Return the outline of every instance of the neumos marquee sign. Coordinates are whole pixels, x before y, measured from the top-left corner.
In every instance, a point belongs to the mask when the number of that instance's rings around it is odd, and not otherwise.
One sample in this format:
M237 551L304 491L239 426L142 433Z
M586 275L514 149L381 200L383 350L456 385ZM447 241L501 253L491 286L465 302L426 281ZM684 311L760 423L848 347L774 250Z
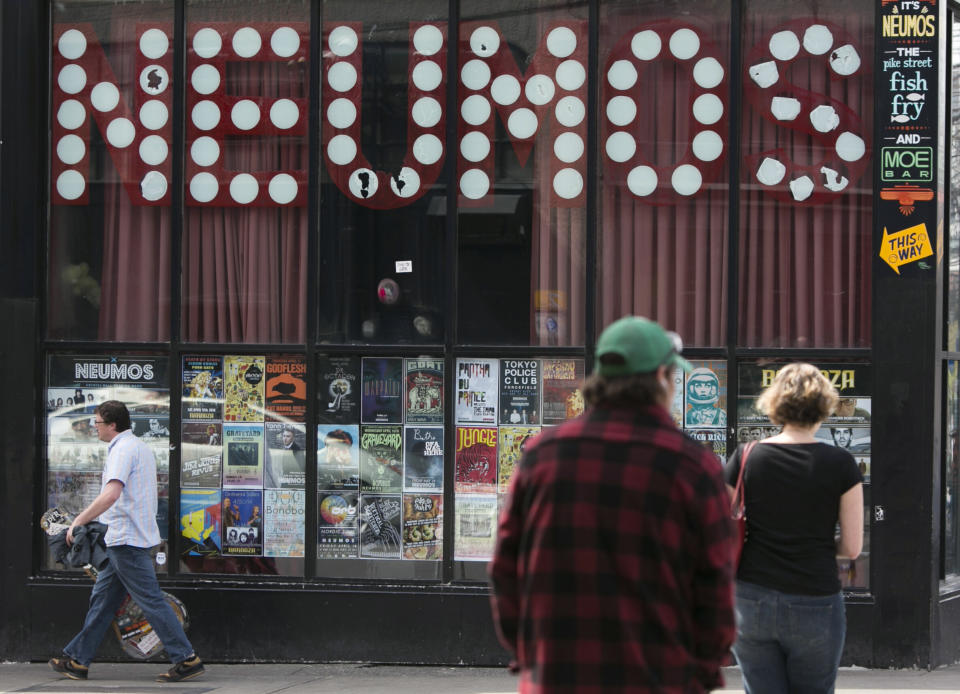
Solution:
M363 42L372 34L361 22L326 22L320 37L311 36L307 23L189 23L186 29L186 85L174 84L172 23L137 23L128 65L112 65L92 24L57 24L53 30L52 142L52 204L85 205L89 200L91 128L97 128L129 199L134 205L171 205L173 90L185 90L185 202L192 206L305 206L308 198L306 170L237 170L228 168L223 152L239 139L280 137L307 152L309 90L320 89L322 162L331 181L354 203L376 209L400 208L423 196L437 181L448 157L454 157L460 206L492 205L496 180L496 124L499 119L521 166L536 148L543 149L536 163L553 207L585 206L587 130L587 24L579 19L548 24L524 68L519 66L496 21L463 23L457 40L456 65L447 65L448 25L442 22L410 22L407 33L407 95L405 156L398 171L378 171L362 150ZM599 65L601 158L605 185L618 185L633 199L656 205L673 205L727 183L729 135L729 66L727 54L712 43L709 26L653 17L625 27ZM862 61L863 48L839 26L810 17L774 27L746 52L743 81L748 104L773 125L769 142L752 141L744 153L748 180L777 199L798 204L821 204L844 195L868 169L872 150L859 111L801 81L808 70L790 70L795 62L819 64L831 80L849 82L851 91L869 93L872 67ZM228 93L225 76L233 63L307 62L311 40L322 41L322 64L297 97L267 97L253 86L249 94ZM651 81L654 74L677 74L676 92L690 97L677 106L678 132L687 134L672 162L653 161L651 128L642 109L664 87ZM815 152L797 152L780 145L790 131L811 137ZM447 152L447 119L456 119L456 152ZM447 113L446 84L456 81L456 113ZM133 74L133 84L120 83L115 74Z

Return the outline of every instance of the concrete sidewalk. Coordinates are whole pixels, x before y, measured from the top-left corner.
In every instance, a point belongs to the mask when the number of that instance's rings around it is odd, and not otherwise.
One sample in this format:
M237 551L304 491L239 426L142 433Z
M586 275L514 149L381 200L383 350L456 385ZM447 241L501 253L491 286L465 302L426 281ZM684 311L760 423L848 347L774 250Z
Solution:
M154 676L166 669L163 663L93 664L90 681L74 681L60 678L44 663L0 664L0 694L16 692L38 692L42 694L64 694L70 692L85 692L103 694L150 694L157 691L172 694L204 694L210 692L225 694L307 694L317 692L393 694L509 694L515 691L515 679L503 669L475 668L352 665L284 665L268 664L246 665L209 665L203 677L185 683L161 684L154 681ZM899 692L927 693L960 692L960 664L931 672L916 670L870 670L858 668L843 668L840 673L837 694L895 694ZM733 667L726 671L727 687L719 692L741 692L739 672Z

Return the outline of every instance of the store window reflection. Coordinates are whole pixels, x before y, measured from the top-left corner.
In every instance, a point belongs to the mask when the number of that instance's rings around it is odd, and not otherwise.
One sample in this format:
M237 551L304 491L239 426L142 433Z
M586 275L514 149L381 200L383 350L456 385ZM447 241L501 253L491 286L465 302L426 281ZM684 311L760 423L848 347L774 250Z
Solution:
M944 494L944 570L946 575L960 574L960 509L957 504L960 499L960 379L958 379L958 361L947 361L946 430L944 440L945 452L945 468L943 484Z

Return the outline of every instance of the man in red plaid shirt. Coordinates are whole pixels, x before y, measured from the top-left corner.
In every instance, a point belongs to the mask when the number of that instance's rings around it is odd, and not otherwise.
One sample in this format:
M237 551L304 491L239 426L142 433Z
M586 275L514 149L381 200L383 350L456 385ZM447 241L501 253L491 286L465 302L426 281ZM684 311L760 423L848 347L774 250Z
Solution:
M733 530L729 499L717 457L677 429L669 413L675 367L690 372L690 364L680 356L682 342L653 321L631 316L612 323L598 339L596 369L583 388L588 410L581 417L547 430L530 442L512 480L510 499L501 517L496 552L490 568L494 617L500 639L515 657L520 693L698 693L723 686L721 668L735 636L733 601Z

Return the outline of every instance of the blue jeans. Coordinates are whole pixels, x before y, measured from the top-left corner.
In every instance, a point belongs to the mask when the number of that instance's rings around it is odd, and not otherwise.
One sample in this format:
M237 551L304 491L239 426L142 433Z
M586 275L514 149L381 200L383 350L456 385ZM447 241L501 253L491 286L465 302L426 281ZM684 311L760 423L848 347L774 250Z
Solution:
M744 687L746 694L833 694L846 631L846 618L842 593L825 596L790 595L738 580L736 588L737 635L733 651L742 673Z
M89 665L124 599L128 592L140 608L162 642L171 661L177 663L184 661L193 654L193 649L172 609L163 597L156 575L150 550L126 545L107 547L109 562L100 573L92 591L89 609L82 629L62 651L82 665Z

